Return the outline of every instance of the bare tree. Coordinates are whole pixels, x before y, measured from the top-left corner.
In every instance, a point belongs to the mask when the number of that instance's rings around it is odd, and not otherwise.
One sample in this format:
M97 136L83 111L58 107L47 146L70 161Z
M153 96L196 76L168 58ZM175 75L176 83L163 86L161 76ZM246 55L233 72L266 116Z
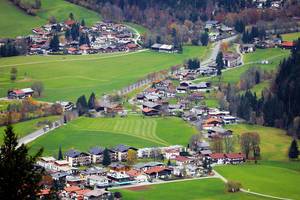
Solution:
M38 93L39 98L44 90L44 86L42 82L38 81L39 82L34 82L31 87L32 89L33 90Z

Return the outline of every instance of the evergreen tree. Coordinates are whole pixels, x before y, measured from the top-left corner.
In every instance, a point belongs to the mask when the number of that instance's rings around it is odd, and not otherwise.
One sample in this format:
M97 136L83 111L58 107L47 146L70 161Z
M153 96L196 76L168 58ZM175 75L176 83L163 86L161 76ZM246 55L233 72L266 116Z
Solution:
M90 96L88 101L88 105L89 109L95 109L95 105L96 97L94 91Z
M237 20L234 26L236 31L240 33L243 33L245 30L245 23L244 25L243 21L239 20Z
M109 150L106 148L105 149L103 153L103 156L102 165L107 166L109 166L111 163L111 159Z
M77 99L76 106L79 116L86 114L88 110L88 105L85 95L83 95Z
M72 20L74 20L74 16L72 12L69 14L69 19Z
M217 55L216 59L216 63L218 68L223 69L224 65L223 57L223 53L220 51Z
M4 137L4 141L1 147L0 154L0 200L6 200L19 199L26 200L35 199L35 197L41 188L40 181L41 181L44 170L40 168L37 168L35 164L38 157L42 156L43 149L40 149L36 154L32 156L28 155L28 148L23 144L18 147L18 140L17 136L14 132L12 126L8 125L5 131Z
M55 34L52 38L50 42L50 45L49 46L52 51L55 52L59 51L59 38L57 34Z
M299 155L298 145L296 139L293 139L290 146L289 150L288 155L290 159L297 159Z
M205 32L201 34L200 40L203 46L207 46L209 41L209 36L207 32L205 30Z
M58 160L63 160L63 156L61 146L60 144L59 149L58 156Z
M86 20L82 19L81 24L81 26L85 27L85 21Z

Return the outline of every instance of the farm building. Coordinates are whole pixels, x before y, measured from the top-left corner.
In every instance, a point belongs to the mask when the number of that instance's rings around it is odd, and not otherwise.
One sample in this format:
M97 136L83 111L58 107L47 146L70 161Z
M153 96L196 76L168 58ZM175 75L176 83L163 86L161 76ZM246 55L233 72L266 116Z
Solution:
M242 44L240 48L240 51L243 53L250 53L255 51L256 49L254 44Z
M161 44L155 43L157 44L152 45L151 48L152 50L160 52L173 53L174 51L174 47L173 45Z
M31 88L23 88L25 89L13 90L9 90L7 94L7 97L10 99L23 99L27 97L33 97L31 96L35 93L34 92Z
M237 53L225 53L223 57L223 60L225 67L229 68L238 66L239 65L242 63L241 58L241 56Z

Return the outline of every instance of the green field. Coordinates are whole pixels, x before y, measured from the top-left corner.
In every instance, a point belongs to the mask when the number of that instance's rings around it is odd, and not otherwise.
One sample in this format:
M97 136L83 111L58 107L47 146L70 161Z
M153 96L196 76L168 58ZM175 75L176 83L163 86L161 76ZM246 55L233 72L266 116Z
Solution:
M222 166L216 167L216 170L225 177L230 180L235 180L240 181L244 189L248 189L251 191L284 198L300 199L299 191L300 177L300 162L262 162L257 165L253 164L237 165L236 166L232 165Z
M131 27L135 29L142 35L146 33L148 33L151 31L146 28L140 25L134 23L128 22L124 23Z
M283 40L286 41L292 41L297 40L300 36L300 32L296 32L294 33L290 33L281 35Z
M87 25L90 25L101 19L97 13L70 3L63 0L42 0L42 7L36 16L32 16L28 15L24 12L12 4L7 0L0 0L0 23L1 27L0 32L0 38L10 37L14 37L22 35L27 35L31 33L32 28L40 26L48 22L48 19L53 15L57 20L62 21L68 19L69 13L72 12L77 20L85 19Z
M98 145L107 147L111 147L118 144L124 144L131 145L135 147L140 147L163 146L174 144L181 144L186 146L191 136L198 132L195 128L178 118L143 118L140 116L131 116L124 118L98 118L94 119L90 118L80 118L37 139L30 145L32 149L36 149L42 146L45 148L45 154L50 155L55 155L57 151L58 145L62 145L63 150L67 150L71 148L75 148L83 151L87 151L91 147Z
M51 116L49 117L44 117L36 119L23 122L17 123L18 124L13 124L13 127L15 131L18 136L18 137L22 137L39 129L43 127L38 127L37 124L38 122L42 122L46 120L53 121L59 119L59 116ZM0 134L1 132L0 139L0 144L2 143L3 139L3 137L4 131L6 127L2 126L0 128Z
M239 124L237 125L228 125L224 127L233 131L235 135L239 135L246 132L256 132L260 135L261 141L261 146L260 144L261 151L261 155L263 160L287 160L287 154L289 146L291 142L291 137L290 137L286 135L284 130L256 125ZM236 149L239 149L239 144L236 144Z
M240 193L229 193L225 192L225 185L221 180L217 179L207 179L203 180L195 180L182 182L161 184L159 185L152 185L148 188L144 190L136 191L132 191L128 189L119 190L122 195L124 200L156 200L160 199L165 200L183 200L181 199L194 200L239 200L243 199L244 200L262 200L266 198L264 198L239 192Z
M24 56L5 58L0 59L0 86L1 88L0 95L5 96L8 89L13 88L19 88L30 87L34 81L43 81L45 88L44 96L40 100L52 101L61 100L75 100L82 94L90 95L91 91L99 95L115 90L120 89L144 77L149 73L169 68L173 65L182 63L186 59L190 57L201 57L206 55L207 48L201 47L185 46L183 54L178 54L158 53L149 51L143 52L137 52L126 54L114 54L78 56ZM17 67L18 71L17 81L13 82L9 81L9 72L13 66Z

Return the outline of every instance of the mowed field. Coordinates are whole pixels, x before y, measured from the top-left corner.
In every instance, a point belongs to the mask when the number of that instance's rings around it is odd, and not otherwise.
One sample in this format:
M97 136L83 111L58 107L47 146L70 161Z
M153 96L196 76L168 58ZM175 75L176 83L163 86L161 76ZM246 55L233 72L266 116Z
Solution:
M160 53L148 51L142 52L136 52L124 54L115 54L76 56L24 56L5 58L0 59L0 96L5 96L8 89L30 87L34 81L39 81L43 82L45 90L41 100L51 101L62 100L71 100L75 101L79 96L84 94L89 95L92 91L99 95L120 89L144 77L150 73L171 67L173 65L182 63L186 59L190 57L204 57L209 50L204 47L185 46L183 54L176 54ZM13 82L9 81L9 73L12 67L17 67L18 73L17 81Z
M122 199L127 200L156 200L160 199L163 200L181 200L185 199L192 200L242 200L265 200L266 198L250 195L243 193L229 193L225 192L225 186L223 182L219 179L211 178L212 179L194 180L182 182L168 183L164 184L147 186L143 189L140 190L136 189L125 189L119 190L122 194Z
M237 165L220 166L216 167L216 170L229 180L235 180L241 183L243 188L251 191L279 197L284 198L296 199L300 199L299 185L300 183L300 162L278 162L260 161L258 165L253 164Z
M53 16L59 21L63 21L68 19L69 13L72 12L77 20L81 21L83 18L86 22L88 26L100 20L100 15L94 12L79 6L70 3L63 0L42 0L42 7L36 16L32 16L28 15L23 11L19 9L15 6L8 0L0 0L0 23L1 27L0 32L0 38L13 37L27 35L31 33L32 28L40 26L48 22L49 18Z
M140 148L140 147L165 146L175 144L181 144L185 146L189 141L190 137L198 132L195 128L178 118L144 118L140 116L129 116L125 118L97 118L93 119L89 118L80 118L69 123L67 125L57 129L39 138L29 145L34 150L42 146L45 148L45 155L57 155L58 145L62 145L62 149L65 151L74 148L79 150L86 151L90 148L96 146L111 147L120 144L125 144Z
M13 129L14 127L15 132L18 136L19 137L23 137L28 134L33 132L43 127L37 127L38 122L42 122L47 120L52 121L58 120L59 118L59 116L51 116L49 117L44 117L27 121L26 122L22 122L15 124L13 124ZM4 126L0 126L0 143L1 145L3 141L4 131L7 128Z

